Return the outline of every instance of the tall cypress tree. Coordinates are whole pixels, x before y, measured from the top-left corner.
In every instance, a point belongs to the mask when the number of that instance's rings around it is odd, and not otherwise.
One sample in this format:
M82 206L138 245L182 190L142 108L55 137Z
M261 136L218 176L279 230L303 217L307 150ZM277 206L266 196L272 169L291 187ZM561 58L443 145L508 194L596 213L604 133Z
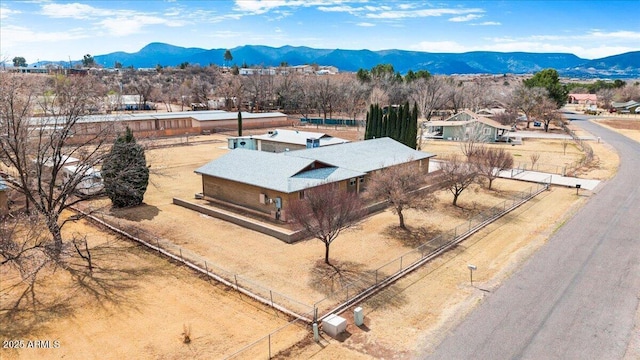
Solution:
M365 138L365 140L373 138L373 129L375 128L374 119L375 115L374 110L375 112L374 106L375 105L371 104L366 116Z
M406 132L407 128L407 118L406 120L407 115L406 106L402 105L399 108L399 113L398 120L399 120L397 136L397 141L404 143L405 141Z
M409 117L410 119L408 125L407 132L406 130L405 144L411 148L416 149L417 147L418 125L417 123L418 117L418 110L417 103L414 101L414 105ZM407 101L407 108L409 106Z
M238 135L239 137L242 136L242 115L240 111L238 111L238 117L237 115L238 123Z
M101 171L104 183L106 193L112 202L113 206L118 208L134 206L141 204L148 185L149 175L149 170L146 164L144 149L141 145L137 144L131 129L127 126L125 134L118 137L115 142L109 155L105 159Z

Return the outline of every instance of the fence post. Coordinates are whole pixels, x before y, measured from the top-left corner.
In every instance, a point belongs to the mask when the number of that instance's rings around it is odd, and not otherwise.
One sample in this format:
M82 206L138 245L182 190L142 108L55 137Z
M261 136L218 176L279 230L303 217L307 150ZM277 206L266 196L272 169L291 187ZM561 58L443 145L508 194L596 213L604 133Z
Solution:
M160 248L159 241L160 240L156 239L157 244L157 248L158 250L156 251L160 252Z
M235 283L236 287L237 292L239 288L238 286L237 275L238 274L234 274Z
M378 283L378 269L376 269L375 272L375 285L379 284Z
M268 337L269 347L269 359L271 359L271 335L270 333Z
M270 296L271 302L271 306L274 307L273 300L272 290L270 290Z
M205 262L205 267L207 275L209 275L209 272L206 260L205 260L204 264Z
M183 253L182 255L182 250L180 247L180 257L182 261L183 262L184 262Z

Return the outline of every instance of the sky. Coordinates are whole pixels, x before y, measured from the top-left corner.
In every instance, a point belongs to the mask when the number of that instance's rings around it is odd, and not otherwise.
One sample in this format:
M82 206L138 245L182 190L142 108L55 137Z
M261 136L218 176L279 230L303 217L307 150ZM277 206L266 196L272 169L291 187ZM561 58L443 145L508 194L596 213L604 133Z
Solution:
M288 45L328 49L374 50L395 49L442 53L459 53L471 51L526 52L549 52L572 53L582 58L593 59L640 50L640 25L637 0L528 1L524 0L494 1L292 0L253 0L219 1L176 0L154 1L75 1L38 0L22 1L0 0L0 61L22 56L29 64L39 61L80 60L86 53L94 56L119 51L136 52L151 42L162 42L178 46L208 49L230 49L244 45L263 45L277 47Z

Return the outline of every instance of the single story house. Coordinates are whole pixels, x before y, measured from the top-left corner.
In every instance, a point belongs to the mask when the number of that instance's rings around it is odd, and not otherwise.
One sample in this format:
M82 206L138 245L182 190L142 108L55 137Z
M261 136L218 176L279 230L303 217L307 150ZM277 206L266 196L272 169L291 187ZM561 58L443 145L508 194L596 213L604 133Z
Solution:
M496 115L505 113L507 109L501 108L483 108L475 112L477 115L482 116L489 118L490 118Z
M108 95L107 100L107 106L109 110L116 111L130 111L147 110L151 110L155 109L155 104L147 102L145 105L141 95L121 95L115 94L113 95Z
M238 124L238 112L229 112L221 110L215 110L213 111L203 111L191 112L192 127L202 130L216 131L222 131L237 130ZM251 113L247 112L242 112L242 125L244 129L270 128L281 126L290 126L291 122L288 119L286 114L279 112Z
M286 222L289 217L288 211L292 202L304 198L304 191L329 183L337 183L340 191L359 193L363 191L370 173L394 166L412 166L418 171L429 173L429 159L435 155L412 149L390 138L381 138L363 141L277 153L239 149L234 150L194 171L202 177L202 198L228 204L232 207L260 213Z
M6 215L8 212L8 194L9 188L6 184L3 178L0 175L0 216Z
M462 141L468 139L472 132L478 132L482 141L489 142L493 142L501 140L507 135L511 128L486 117L478 115L470 111L465 110L441 121L432 121L424 122L422 126L426 131L425 137L429 138L438 139Z
M259 135L232 137L228 137L228 145L229 149L235 149L239 148L262 151L273 152L280 152L340 144L348 142L348 140L330 136L324 133L318 133L294 130L276 129L263 135Z
M595 94L568 94L568 103L573 104L593 105L597 105L597 95Z
M132 129L134 133L142 133L142 135L175 135L189 133L200 133L205 130L209 132L237 130L237 112L229 112L221 110L209 110L205 111L160 112L142 113L110 114L90 115L84 116L77 121L73 129L77 136L98 134L106 128L116 126L117 130L122 130L127 126ZM243 122L243 128L269 128L292 125L285 114L279 112L253 113L242 112ZM49 117L34 117L30 119L33 127L49 127L53 129L58 121L63 121L64 119Z
M631 100L632 101L622 102L623 103L613 102L611 104L612 108L617 109L615 110L619 113L640 113L639 108L640 110L640 102L638 102Z

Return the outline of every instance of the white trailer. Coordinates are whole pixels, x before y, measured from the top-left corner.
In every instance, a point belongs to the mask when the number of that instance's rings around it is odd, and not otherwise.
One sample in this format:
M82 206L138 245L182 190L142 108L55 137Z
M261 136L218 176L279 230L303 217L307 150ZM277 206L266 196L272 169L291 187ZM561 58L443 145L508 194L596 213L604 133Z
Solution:
M103 180L99 171L93 168L86 169L83 175L80 174L80 171L77 166L63 166L63 184L73 181L79 176L83 176L76 186L76 191L83 195L93 195L101 192L104 188Z

